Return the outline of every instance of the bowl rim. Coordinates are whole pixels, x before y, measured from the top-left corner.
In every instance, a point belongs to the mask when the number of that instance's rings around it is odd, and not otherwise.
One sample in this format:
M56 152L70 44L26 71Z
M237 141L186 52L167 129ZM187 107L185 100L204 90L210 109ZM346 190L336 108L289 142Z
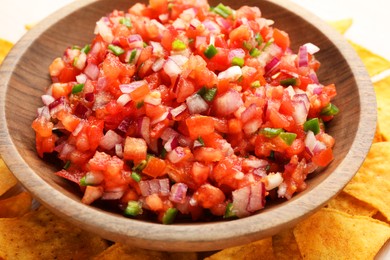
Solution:
M294 199L284 205L269 211L233 221L196 224L183 224L165 225L128 219L121 216L105 212L90 206L83 205L55 189L51 189L55 196L45 196L49 185L32 171L15 147L8 130L5 112L5 100L9 82L20 59L28 49L28 42L33 42L46 30L62 19L81 8L94 4L96 0L80 1L74 2L64 7L46 18L30 31L25 34L14 47L4 61L0 69L0 122L0 153L6 164L24 186L27 179L29 184L25 186L39 201L60 216L89 231L97 233L105 238L150 249L177 251L209 251L246 243L275 234L282 229L282 225L291 227L321 207L348 183L355 174L362 163L371 145L375 130L376 122L376 105L375 95L371 81L363 64L348 42L325 22L300 6L289 1L281 1L263 0L293 13L318 29L335 44L349 67L356 80L356 84L361 92L359 97L361 109L359 123L355 138L349 151L334 171L336 173L344 169L343 174L331 174L304 196ZM82 212L70 215L62 210L63 205L73 208L75 212ZM296 211L297 206L306 208L304 214ZM285 212L290 213L282 219L277 217ZM348 165L349 159L358 162L353 165ZM327 189L336 191L324 193L318 191ZM310 194L316 194L316 200L312 201ZM105 222L109 214L110 223ZM365 143L358 140L370 140ZM92 220L89 216L96 216Z

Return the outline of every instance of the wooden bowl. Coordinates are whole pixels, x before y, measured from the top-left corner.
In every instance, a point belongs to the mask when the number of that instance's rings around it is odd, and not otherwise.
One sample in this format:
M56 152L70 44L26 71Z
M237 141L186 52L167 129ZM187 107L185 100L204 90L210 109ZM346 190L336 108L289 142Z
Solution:
M275 20L275 26L288 32L292 41L292 48L296 53L298 46L310 41L322 49L315 57L322 63L319 74L320 81L325 84L336 83L338 95L334 101L341 111L329 125L327 130L337 139L334 149L335 159L328 167L308 180L308 188L288 201L270 205L255 215L237 220L206 223L196 223L165 225L129 219L117 214L111 213L99 208L85 205L80 202L80 195L73 185L53 174L58 168L40 159L36 154L34 133L30 126L36 115L36 110L41 104L40 97L50 82L48 67L52 60L62 54L66 47L76 44L81 46L93 40L93 29L97 20L114 9L127 10L134 2L127 0L88 0L75 2L47 18L24 36L15 46L1 67L0 94L0 152L6 163L23 185L27 189L42 203L54 212L80 227L100 235L105 238L149 249L179 251L204 251L215 250L246 243L272 235L297 223L322 206L342 189L354 175L363 161L372 141L376 125L376 101L370 79L357 55L345 40L317 17L288 1L224 1L225 4L237 9L240 5L259 6L264 17ZM214 5L218 2L210 2Z

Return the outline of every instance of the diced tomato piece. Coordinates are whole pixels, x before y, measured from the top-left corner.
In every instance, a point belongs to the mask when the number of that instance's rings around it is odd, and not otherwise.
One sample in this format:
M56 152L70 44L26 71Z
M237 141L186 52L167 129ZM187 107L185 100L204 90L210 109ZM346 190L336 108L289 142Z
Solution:
M200 147L196 149L195 149L193 153L196 160L202 162L216 162L221 160L222 159L224 155L223 155L222 151L219 150L214 148L208 147Z
M133 160L135 164L136 163L146 159L147 153L147 145L145 140L141 138L139 138L127 137L125 141L124 151L123 155L125 160Z
M209 176L210 171L210 167L199 162L194 162L191 169L191 175L196 184L202 184L206 182Z
M153 211L159 211L163 209L163 203L162 199L158 196L159 195L155 193L150 195L145 198L145 202L148 208Z
M44 153L52 153L54 150L55 146L56 136L55 135L51 135L46 137L42 137L38 134L36 134L36 148L39 156L42 157Z
M61 97L68 97L72 90L72 85L67 83L55 83L51 85L52 92L52 96L56 99L60 98Z
M155 178L164 174L165 172L166 165L165 160L160 159L156 157L150 157L146 166L142 171L143 173Z
M212 118L207 116L192 116L186 119L186 123L191 139L196 139L201 136L207 135L214 132L214 122Z
M140 86L130 93L130 96L133 101L137 102L142 101L145 97L150 91L149 87L146 81L144 81L144 84Z
M32 127L39 136L44 137L48 137L52 135L53 124L52 122L47 120L43 117L39 117L35 119L32 124Z
M205 184L200 187L197 190L193 195L195 199L202 207L206 208L210 208L217 205L221 203L225 200L225 196L223 192L220 189L209 184Z
M319 166L325 167L326 166L332 161L334 157L333 158L333 153L331 148L330 147L321 151L317 154L313 154L315 155L312 157L313 162Z
M273 33L274 42L280 47L281 47L283 51L290 47L290 40L288 34L285 32L276 28L274 28Z
M189 80L182 77L180 77L177 84L176 91L176 98L177 102L181 103L185 101L187 97L188 97L194 93L195 89L195 87L193 83Z

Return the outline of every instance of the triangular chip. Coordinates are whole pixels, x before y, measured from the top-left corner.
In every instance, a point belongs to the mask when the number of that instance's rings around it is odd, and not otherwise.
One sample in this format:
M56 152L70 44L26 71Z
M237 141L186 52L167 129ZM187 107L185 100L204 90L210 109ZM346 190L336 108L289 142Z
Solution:
M156 260L154 259L163 260L167 260L171 259L180 260L196 260L198 255L194 252L176 252L172 253L159 251L147 250L123 245L118 242L95 257L94 259L99 260L119 260L117 259L124 260Z
M0 38L0 65L4 59L13 46L14 45L10 42L6 40Z
M278 234L273 236L272 239L273 249L276 259L281 260L298 260L302 259L297 243L294 236L292 228L287 230L283 231Z
M383 136L386 140L390 140L390 77L388 77L384 79L375 83L374 84L375 93L376 93L378 113L378 120L379 128Z
M363 164L355 176L344 189L344 191L362 201L363 201L379 210L389 221L390 219L390 153L390 142L381 142L373 144Z
M383 135L380 129L379 122L377 124L376 131L374 136L373 143L377 142L381 142L386 141L386 139Z
M246 245L233 247L222 250L205 259L206 260L231 260L242 259L249 260L268 259L266 260L276 259L273 252L272 243L272 239L273 238L269 237Z
M54 215L44 207L40 207L39 209L31 212L19 218L4 218L0 219L0 258L9 259L86 259L103 251L108 246L104 240L97 236L82 230Z
M384 58L357 44L351 41L349 41L363 62L367 69L368 73L371 77L385 71L385 70L390 69L390 61Z
M353 215L369 216L370 217L376 214L378 210L377 209L362 201L344 192L341 192L340 194L330 201L328 202L327 207L330 208L334 209Z
M6 199L0 200L0 218L10 218L23 216L25 214L29 211L30 211L32 204L32 199L31 195L27 192L22 192L17 195L10 197Z
M344 34L351 26L353 22L354 21L350 18L346 19L345 19L334 21L329 21L328 23L341 34Z
M307 219L297 225L293 231L301 253L304 259L349 259L360 260L373 259L380 249L390 237L390 228L387 224L365 216L353 216L336 210L323 208L319 211Z
M17 184L17 180L7 167L4 162L0 156L0 196L2 195L10 189ZM1 47L0 49L1 51Z

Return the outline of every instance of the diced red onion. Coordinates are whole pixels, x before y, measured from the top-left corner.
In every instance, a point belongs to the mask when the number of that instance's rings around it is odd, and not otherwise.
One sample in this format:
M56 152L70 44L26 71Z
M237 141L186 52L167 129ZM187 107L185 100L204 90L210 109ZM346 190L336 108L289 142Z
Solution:
M320 152L325 149L326 149L326 145L322 142L317 140L317 141L313 149L313 154L316 154Z
M160 21L164 23L168 21L169 17L168 13L162 13L164 14L160 14L158 17Z
M181 161L186 155L182 147L179 146L175 148L172 151L168 152L167 157L168 160L173 163L177 163Z
M128 94L135 90L136 89L144 85L146 85L148 84L146 80L140 80L138 81L134 81L128 84L120 84L119 87L122 93Z
M46 119L50 120L51 117L48 106L44 106L37 109L37 111L38 117L41 116L45 118Z
M192 143L192 139L191 141L190 137L182 135L179 135L178 138L179 145L185 147L191 147Z
M313 90L313 94L320 95L321 94L323 90L323 86L317 85Z
M252 134L256 132L260 127L262 123L262 119L260 118L255 118L249 121L243 126L243 130L245 134Z
M168 57L169 59L174 61L181 69L185 63L189 60L189 58L183 55L172 55Z
M310 102L308 97L306 93L298 93L294 95L293 100L296 101L301 101L305 104L306 110L309 110L310 108Z
M206 44L207 38L204 36L196 36L195 45L196 49L197 48L202 45Z
M90 171L86 173L85 178L85 182L89 185L97 185L101 183L104 179L104 174L102 172L98 171L93 171L95 172Z
M202 24L198 19L195 18L191 20L190 23L190 28L195 30L198 26ZM198 35L197 37L199 37Z
M209 33L219 34L221 32L220 28L218 24L210 20L205 20L204 22L203 20L203 25L211 32Z
M230 64L231 62L234 57L243 58L245 57L245 51L241 48L235 48L237 49L233 49L229 51L228 58Z
M183 20L188 22L192 20L191 19L195 18L195 17L197 13L195 9L196 8L187 8L189 9L185 9L180 15L180 18Z
M247 210L247 206L249 202L250 190L250 186L246 186L244 187L236 190L232 192L232 196L233 200L232 203L232 210L237 217L245 217L250 215L250 212Z
M122 195L123 197L125 191L124 190L121 190L117 191L105 191L102 196L101 199L104 200L117 200L121 198L122 198Z
M55 99L53 96L49 95L42 95L41 98L44 105L47 106L56 100Z
M78 117L84 119L86 119L88 114L89 114L90 110L90 109L81 103L78 103L74 110L74 114Z
M106 88L108 81L107 83L107 78L103 76L104 77L99 77L97 81L96 89L97 91L101 91Z
M172 137L168 139L168 140L164 145L164 149L168 152L172 151L174 149L179 146L178 137L176 136L172 136Z
M158 194L164 196L168 196L170 192L169 179L167 178L163 178L165 179L155 179L144 181L140 181L139 184L142 196L148 196L152 194Z
M317 75L314 71L311 71L309 75L310 79L314 82L312 83L319 84L319 81Z
M123 145L118 143L118 144L115 145L115 153L119 158L123 158Z
M218 74L218 78L219 80L228 79L231 81L235 81L239 79L242 75L242 71L240 67L238 66L232 66L227 69L228 70L223 71Z
M127 51L126 54L125 61L126 61L131 64L136 64L140 56L142 49L140 48L136 48L132 50ZM135 50L136 52L135 57L130 61L132 53Z
M306 135L304 142L305 144L305 148L307 152L311 155L313 155L313 151L315 146L316 146L317 140L313 132L309 130Z
M169 112L167 111L165 112L161 115L162 116L155 118L152 122L151 120L151 125L157 124L158 123L164 120L168 117Z
M129 94L123 94L117 98L117 103L122 106L124 106L129 102L131 101L131 98Z
M125 134L133 121L132 122L131 118L127 117L128 118L124 118L118 126L117 129L121 132Z
M176 117L183 113L187 108L187 105L184 103L181 104L181 105L171 110L170 109L170 114L174 117Z
M86 93L84 97L87 102L93 102L94 100L94 95L95 97L94 93L90 92L92 93Z
M162 57L164 55L164 51L162 46L161 43L152 41L150 41L150 45L152 46L152 51L155 56Z
M165 59L164 58L160 58L158 59L153 63L152 68L153 71L156 72L160 71L163 67L165 62Z
M262 182L257 182L259 183L255 183L250 186L250 193L249 200L248 204L247 209L249 212L254 212L258 210L263 208L265 204L265 190L264 183Z
M129 36L127 40L129 45L130 50L131 49L138 48L143 48L143 41L142 37L138 34L133 34Z
M308 54L307 47L305 45L301 45L298 52L298 67L307 67L308 65Z
M81 120L75 129L73 130L72 134L73 136L77 136L81 131L83 128L85 123L83 123L85 122Z
M253 103L241 113L241 120L244 124L255 116L257 111L257 107L256 104Z
M114 131L109 129L101 139L99 143L99 146L104 149L106 150L110 150L114 148L116 144L120 144L123 142L123 138Z
M177 132L173 129L169 127L167 128L163 131L163 132L161 136L161 139L166 142L166 140L167 142L170 138L179 136L179 133Z
M77 69L81 70L85 67L87 59L87 55L83 52L80 53L80 54L74 62L73 64Z
M265 178L266 180L265 187L267 191L271 190L277 187L283 182L283 178L281 173L279 172L275 173L271 173Z
M150 144L150 118L146 116L143 116L139 121L139 130L141 137L145 140L147 144Z
M99 74L99 70L98 66L92 63L88 63L84 70L85 75L87 75L89 79L95 80L97 79Z
M166 30L165 26L159 22L155 19L151 19L150 22L155 25L157 26L160 31L160 33L164 31L165 30Z
M170 195L169 197L170 201L177 203L183 203L186 197L188 187L186 184L182 183L174 183L176 184L172 185Z
M318 52L320 49L319 47L311 43L305 43L307 44L302 45L306 47L308 53L312 55Z
M186 28L186 24L181 18L177 18L172 24L173 27L177 30L185 30Z
M221 27L219 28L224 28L225 30L229 30L231 26L229 22L225 19L221 17L218 16L217 18L216 16L216 20L217 24Z
M87 80L87 76L83 73L82 73L78 75L77 74L76 79L77 83L82 84L84 84Z
M244 167L254 168L255 169L260 168L264 168L268 166L269 165L268 161L262 159L252 158L251 159L247 158L248 159L244 159L242 165Z
M60 151L58 156L59 158L64 160L67 159L68 155L74 151L76 149L75 146L71 145L67 143L65 143L62 147L61 151Z
M267 75L277 72L277 71L279 68L280 60L278 58L274 57L269 63L268 62L264 69L265 70L265 74Z
M243 102L240 95L237 91L233 89L229 89L229 90L220 96L215 99L214 104L216 114L221 116L225 116L229 115L233 113L240 107L243 105Z
M171 82L175 82L178 75L181 74L182 70L176 62L171 59L169 59L164 63L163 68L164 72L171 78Z
M294 110L292 114L293 117L296 124L299 125L303 125L306 121L308 113L308 111L306 108L304 101L298 100L293 100Z
M50 114L52 117L58 112L62 110L66 109L67 103L66 105L66 100L64 96L63 96L50 103L48 106Z
M195 93L187 98L186 101L187 106L190 113L191 114L199 114L208 110L209 106L205 100L199 95Z
M109 28L107 24L102 20L100 20L96 23L96 27L95 32L101 35L104 41L108 43L112 43L114 36L113 36L111 28Z

